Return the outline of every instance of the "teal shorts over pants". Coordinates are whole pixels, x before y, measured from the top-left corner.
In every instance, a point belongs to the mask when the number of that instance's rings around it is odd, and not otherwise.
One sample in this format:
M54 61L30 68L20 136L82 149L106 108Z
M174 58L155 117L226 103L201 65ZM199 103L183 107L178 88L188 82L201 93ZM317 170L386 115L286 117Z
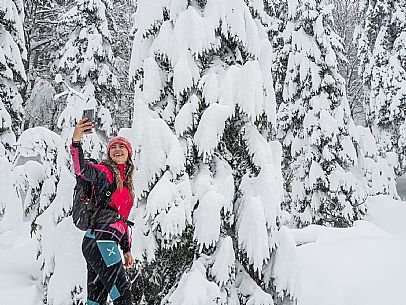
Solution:
M130 284L127 279L117 241L109 233L101 234L94 234L88 231L83 238L82 247L82 252L87 264L87 305L106 305L108 293L113 301L114 305L133 304L132 299L132 295L130 289Z

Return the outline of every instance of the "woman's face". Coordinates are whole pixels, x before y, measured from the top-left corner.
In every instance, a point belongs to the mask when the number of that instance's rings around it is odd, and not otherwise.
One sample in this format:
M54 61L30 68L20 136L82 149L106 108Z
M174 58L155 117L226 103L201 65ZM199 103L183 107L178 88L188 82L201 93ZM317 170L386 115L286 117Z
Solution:
M117 164L124 164L127 162L128 156L128 152L126 148L123 144L113 144L110 149L109 152L110 158Z

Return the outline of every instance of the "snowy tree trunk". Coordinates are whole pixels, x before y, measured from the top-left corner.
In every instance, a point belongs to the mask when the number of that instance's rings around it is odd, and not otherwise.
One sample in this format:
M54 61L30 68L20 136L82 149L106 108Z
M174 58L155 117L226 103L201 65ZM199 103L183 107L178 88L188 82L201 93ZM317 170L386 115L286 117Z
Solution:
M112 112L112 116L114 119L114 126L121 128L131 126L133 115L133 105L134 89L128 81L128 72L130 63L131 53L133 17L135 10L135 1L129 0L114 1L112 9L112 14L114 17L115 22L112 33L112 37L114 42L112 46L113 51L116 56L114 63L120 85L120 94L119 103Z
M357 50L353 40L354 32L358 24L362 19L362 15L359 11L360 1L348 0L333 0L331 1L334 5L333 15L334 19L334 24L333 28L342 39L343 43L343 50L346 60L340 60L338 64L338 70L345 80L345 86L352 116L356 125L366 126L366 119L365 117L363 87L362 80L358 74L359 60L357 54Z

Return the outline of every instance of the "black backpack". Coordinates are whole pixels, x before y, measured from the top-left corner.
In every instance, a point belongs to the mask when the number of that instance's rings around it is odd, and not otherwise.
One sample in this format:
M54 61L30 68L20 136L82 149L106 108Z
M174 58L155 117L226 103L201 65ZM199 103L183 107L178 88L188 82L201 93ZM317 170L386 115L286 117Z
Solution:
M109 207L111 196L116 189L115 179L113 177L113 182L103 195L101 196L99 201L96 203L93 187L91 182L89 182L77 175L76 178L76 184L74 190L73 199L72 214L73 222L78 229L85 231L92 228L95 223L108 223L116 221L122 217L118 212ZM93 163L96 163L95 160L88 160ZM103 213L102 210L109 210Z

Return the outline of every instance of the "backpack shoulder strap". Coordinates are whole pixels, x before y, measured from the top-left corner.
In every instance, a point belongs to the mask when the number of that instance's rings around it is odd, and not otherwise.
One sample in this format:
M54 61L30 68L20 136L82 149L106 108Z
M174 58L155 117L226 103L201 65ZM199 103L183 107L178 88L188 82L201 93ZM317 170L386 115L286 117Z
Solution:
M113 169L109 165L105 164L102 164L105 166L110 170L113 176L113 180L111 184L106 188L104 190L103 194L101 194L97 196L98 198L97 200L99 209L101 208L105 208L109 206L112 194L114 193L117 188L117 185L115 181L115 178Z
M116 178L114 173L114 169L108 164L106 163L102 164L107 167L110 171L112 174L113 178L108 191L110 191L111 195L110 193L110 197L113 192L114 194L114 192L117 188L116 179L114 178Z

